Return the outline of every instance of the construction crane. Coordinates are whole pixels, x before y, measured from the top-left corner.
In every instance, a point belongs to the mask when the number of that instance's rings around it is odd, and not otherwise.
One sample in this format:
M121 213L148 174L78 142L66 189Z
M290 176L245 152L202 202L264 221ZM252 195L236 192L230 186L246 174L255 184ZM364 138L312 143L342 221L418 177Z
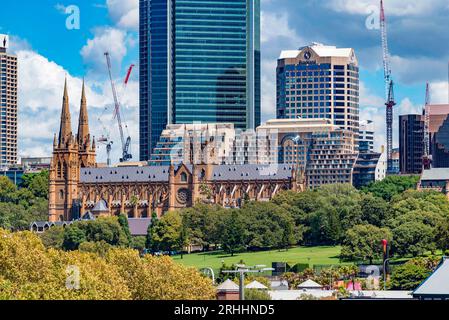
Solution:
M106 58L111 85L114 101L114 107L115 105L114 114L114 118L118 118L117 119L122 147L122 158L120 158L120 162L126 162L133 158L129 151L131 143L131 137L128 135L127 139L125 136L123 126L120 109L120 104L112 75L112 68L110 56L109 52L105 52L105 56ZM133 66L131 66L128 72L125 82L125 86L126 86L130 76Z
M429 108L430 102L430 86L427 82L426 87L425 104L423 112L424 116L424 152L423 163L424 169L430 169L431 165L431 157L432 159L430 152L430 112Z
M394 83L392 79L392 74L390 64L390 58L388 46L387 26L383 0L380 0L380 22L382 43L383 55L384 78L385 82L386 110L386 119L387 141L387 161L388 165L387 172L391 174L393 166L393 130L394 108L396 104L394 98Z

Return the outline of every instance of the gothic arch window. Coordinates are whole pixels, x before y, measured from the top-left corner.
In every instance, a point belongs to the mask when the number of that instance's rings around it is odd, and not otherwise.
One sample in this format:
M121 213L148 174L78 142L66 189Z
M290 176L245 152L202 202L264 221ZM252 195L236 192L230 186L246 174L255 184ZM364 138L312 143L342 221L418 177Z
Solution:
M60 190L59 193L59 199L62 200L64 199L64 190Z
M187 182L187 175L184 171L182 174L181 172L181 182Z

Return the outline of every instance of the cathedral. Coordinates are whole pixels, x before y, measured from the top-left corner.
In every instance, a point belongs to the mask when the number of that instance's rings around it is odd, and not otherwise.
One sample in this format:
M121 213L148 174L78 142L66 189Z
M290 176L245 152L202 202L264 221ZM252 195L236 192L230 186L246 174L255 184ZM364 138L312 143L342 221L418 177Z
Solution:
M304 190L304 177L291 165L251 165L182 164L163 166L152 166L129 163L109 167L96 162L96 140L90 135L87 103L84 84L83 84L77 134L73 135L67 84L67 80L64 89L59 136L54 136L53 155L50 169L49 194L49 222L71 221L88 217L111 216L125 214L131 218L148 218L155 212L159 217L168 211L190 207L199 202L218 205L228 208L239 208L244 201L268 201L283 190Z

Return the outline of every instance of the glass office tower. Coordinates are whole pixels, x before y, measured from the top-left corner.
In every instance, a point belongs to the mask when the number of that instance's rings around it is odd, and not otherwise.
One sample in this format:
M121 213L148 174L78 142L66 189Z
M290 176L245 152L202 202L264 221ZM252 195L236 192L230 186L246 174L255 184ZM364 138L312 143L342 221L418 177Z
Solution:
M196 122L211 123L232 123L236 128L247 129L255 129L260 123L261 114L260 83L260 0L140 0L140 160L148 160L153 149L167 124L187 124Z

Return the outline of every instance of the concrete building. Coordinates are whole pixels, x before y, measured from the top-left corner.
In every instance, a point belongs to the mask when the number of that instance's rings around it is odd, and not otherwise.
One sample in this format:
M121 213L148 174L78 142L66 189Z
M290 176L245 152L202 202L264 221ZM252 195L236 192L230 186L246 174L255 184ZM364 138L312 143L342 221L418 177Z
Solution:
M424 145L425 141L424 136L425 124L425 120L423 116L418 114L411 114L409 115L401 115L399 119L399 128L400 170L401 174L420 174L423 169Z
M17 144L18 126L17 122L18 112L18 66L17 57L8 53L9 41L9 36L0 34L0 168L5 168L17 164Z
M363 153L374 152L374 122L370 120L364 120L360 122L360 123L359 144L359 152Z
M204 1L182 0L140 0L140 160L148 160L162 132L168 124L188 124L200 121L204 123L233 123L237 129L255 129L260 123L261 112L260 99L260 0Z
M334 125L358 135L359 131L359 74L358 61L354 50L350 48L340 48L315 43L297 50L282 51L277 64L277 118L281 119L298 117L312 119L324 118L331 120Z

